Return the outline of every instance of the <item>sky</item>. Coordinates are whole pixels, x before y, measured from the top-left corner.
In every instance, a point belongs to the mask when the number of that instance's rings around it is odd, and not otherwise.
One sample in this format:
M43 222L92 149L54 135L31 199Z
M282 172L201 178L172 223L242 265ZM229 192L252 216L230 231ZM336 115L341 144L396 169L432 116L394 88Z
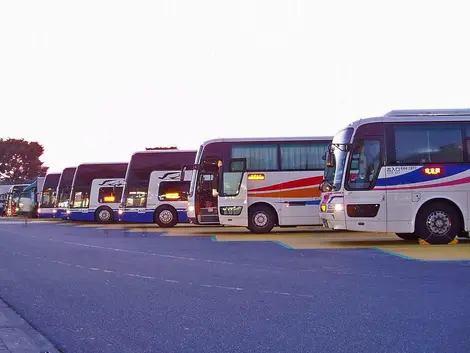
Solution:
M128 161L132 153L149 147L177 145L181 149L197 149L205 140L224 137L330 136L354 120L384 114L393 109L470 108L470 63L468 6L465 1L405 1L228 0L72 1L0 1L0 137L11 137L40 142L46 148L42 159L52 172L60 172L63 168L85 162Z

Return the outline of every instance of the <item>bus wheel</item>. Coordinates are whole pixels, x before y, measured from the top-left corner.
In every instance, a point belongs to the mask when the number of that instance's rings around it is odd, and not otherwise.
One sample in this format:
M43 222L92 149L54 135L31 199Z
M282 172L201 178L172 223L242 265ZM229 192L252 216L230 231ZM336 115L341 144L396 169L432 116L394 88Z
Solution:
M396 233L397 236L402 239L407 241L418 240L419 238L417 234L415 233Z
M454 240L457 235L462 231L461 219L457 210L452 205L447 202L431 202L423 207L419 212L416 221L416 232L420 238L431 244L447 244Z
M269 233L275 225L275 215L271 208L267 206L261 205L255 205L250 207L248 211L248 228L251 232L256 233Z
M176 210L173 207L169 206L160 206L155 212L155 221L160 227L165 228L170 228L175 226L178 222L178 218Z
M99 222L100 223L110 223L112 222L114 218L113 215L113 211L108 207L99 207L95 212L95 221Z

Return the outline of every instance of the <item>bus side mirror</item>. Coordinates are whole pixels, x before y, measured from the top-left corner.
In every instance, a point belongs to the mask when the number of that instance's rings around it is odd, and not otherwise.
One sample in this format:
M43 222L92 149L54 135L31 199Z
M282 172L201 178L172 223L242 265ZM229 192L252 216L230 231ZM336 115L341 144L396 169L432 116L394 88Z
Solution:
M326 156L326 166L329 167L334 167L335 163L334 154L332 152L328 152Z
M181 168L180 177L180 182L183 182L185 178L185 173L187 166L183 165Z

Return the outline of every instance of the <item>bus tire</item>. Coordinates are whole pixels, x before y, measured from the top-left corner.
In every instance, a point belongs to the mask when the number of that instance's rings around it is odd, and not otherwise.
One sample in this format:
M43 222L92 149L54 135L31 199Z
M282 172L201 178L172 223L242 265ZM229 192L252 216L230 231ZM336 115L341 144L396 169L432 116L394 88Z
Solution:
M165 228L170 228L175 226L178 222L178 215L176 211L173 207L167 205L163 205L163 206L158 207L155 212L154 220L160 227Z
M114 214L111 208L106 206L103 206L98 208L95 212L95 221L99 223L109 223L113 222L114 218Z
M462 222L458 211L455 206L445 201L433 201L423 206L419 211L416 220L416 234L422 239L431 244L447 244L454 240L457 235L462 231Z
M272 209L268 206L264 205L252 205L248 210L248 228L251 232L256 233L269 233L275 225L276 221L276 216Z
M419 239L418 235L415 233L395 233L397 236L403 240L408 241L415 241Z

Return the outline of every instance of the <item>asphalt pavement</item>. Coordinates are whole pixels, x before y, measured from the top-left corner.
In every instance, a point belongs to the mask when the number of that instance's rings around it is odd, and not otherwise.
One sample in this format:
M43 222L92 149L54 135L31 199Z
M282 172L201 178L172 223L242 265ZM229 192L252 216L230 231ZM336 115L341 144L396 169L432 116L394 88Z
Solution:
M215 242L209 236L171 237L158 232L144 233L31 223L27 225L0 223L0 297L61 351L74 353L117 352L260 352L437 352L468 353L470 341L466 326L470 319L470 305L467 299L470 292L470 261L439 262L412 261L369 249L336 249L294 250L279 246L272 242Z

